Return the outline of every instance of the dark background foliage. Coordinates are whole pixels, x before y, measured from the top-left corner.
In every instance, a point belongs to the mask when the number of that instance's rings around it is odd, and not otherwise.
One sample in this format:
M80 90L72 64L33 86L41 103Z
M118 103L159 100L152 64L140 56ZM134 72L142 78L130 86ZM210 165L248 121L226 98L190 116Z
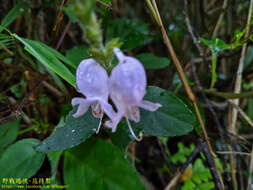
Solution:
M224 7L224 1L215 1L199 0L189 1L187 6L181 1L158 0L157 3L165 28L183 68L188 81L198 99L198 104L205 122L210 142L216 151L239 152L248 156L239 154L234 158L238 161L233 166L236 171L235 180L231 175L231 167L229 163L229 154L218 154L223 170L222 174L226 189L234 189L233 181L237 181L238 189L246 189L247 185L253 134L252 125L240 115L237 120L237 129L235 133L229 131L232 107L226 98L218 96L214 93L207 93L203 95L199 88L199 81L203 89L209 89L212 76L211 70L212 64L212 47L216 49L217 79L211 92L220 92L233 93L242 46L247 42L247 49L243 66L242 92L251 92L253 85L252 65L253 51L251 39L243 39L250 4L250 0L232 0ZM42 141L48 137L56 127L61 127L65 118L72 109L71 102L72 97L79 96L75 88L48 69L44 67L30 54L23 49L23 45L17 39L11 39L10 43L0 42L0 120L1 124L13 122L11 128L10 140L4 141L3 146L0 142L0 157L9 144L25 138L35 138ZM194 113L167 49L163 42L162 35L150 15L145 1L121 0L96 1L95 12L101 23L105 43L114 38L119 38L123 44L122 49L127 55L136 57L141 60L147 72L148 84L168 90L176 94ZM22 12L8 27L10 31L21 37L41 42L55 49L67 57L75 67L65 64L72 74L81 60L90 57L88 50L89 45L78 22L73 22L61 7L69 4L69 0L23 0L24 5L18 10ZM128 158L136 168L148 189L164 189L191 153L203 140L200 135L198 122L192 119L191 126L195 122L193 131L183 136L163 138L146 135L140 143L132 142L127 149ZM70 152L79 156L78 151L73 149L63 155L70 160L63 164L63 158L59 159L55 172L55 177L59 184L71 180L71 177L63 177L63 167L68 168L72 161L69 156ZM52 167L49 155L38 171L31 174L37 177L50 177ZM252 97L241 98L239 107L253 120L253 104ZM197 165L204 170L209 167L203 155L198 154L191 163L192 172L197 174ZM0 18L4 18L8 13L19 1L10 1L0 0ZM194 43L185 19L187 14L190 25L201 49L205 54L201 55ZM98 136L103 139L114 142L118 137L103 130ZM179 180L176 188L181 189L189 178ZM125 140L119 146L123 151L130 139L121 138ZM175 162L171 161L171 157L181 151L185 152L176 158ZM89 140L91 145L103 143L98 140ZM28 152L32 140L20 143L26 143ZM206 177L201 183L212 181L211 177ZM122 122L119 131L119 137L122 129L126 124ZM0 141L7 135L0 132ZM191 151L187 149L192 143L194 147ZM222 14L223 16L221 23L217 23ZM232 145L232 150L228 149L228 144ZM4 124L0 128L9 128ZM178 142L184 144L184 146L178 146ZM216 26L218 28L217 32L213 33ZM211 41L215 36L218 41ZM252 29L249 25L250 37ZM199 40L200 37L209 41ZM45 158L41 154L41 161ZM182 158L182 162L176 161ZM7 34L6 30L2 33Z

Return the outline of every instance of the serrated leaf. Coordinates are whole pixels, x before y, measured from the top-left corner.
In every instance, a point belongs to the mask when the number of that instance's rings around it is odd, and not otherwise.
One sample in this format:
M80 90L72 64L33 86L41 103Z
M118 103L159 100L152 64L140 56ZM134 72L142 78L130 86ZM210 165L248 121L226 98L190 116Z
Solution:
M53 152L62 150L73 147L81 143L91 136L95 131L98 126L100 120L92 116L91 109L89 109L89 111L83 115L77 118L72 117L76 110L76 106L69 114L66 119L65 126L63 127L56 128L55 132L49 137L42 142L42 144L37 147L36 150L40 152Z
M64 64L60 62L58 58L62 60L66 61L60 53L55 51L56 50L52 51L52 48L48 47L40 42L22 38L15 34L12 35L24 45L26 50L32 55L41 63L45 66L53 71L69 83L74 87L75 87L75 77L70 71Z
M143 53L136 56L136 58L140 60L145 68L146 69L160 69L165 67L169 65L170 64L170 60L168 58L162 57L158 57L150 53Z
M170 92L155 86L149 86L147 89L147 93L143 100L148 100L152 102L160 103L163 106L156 111L152 112L141 109L141 115L139 123L133 123L132 121L132 126L141 129L146 133L153 136L177 136L189 133L192 129L196 119L194 115L184 102L177 97L177 96Z
M88 189L111 190L128 190L132 189L137 190L144 190L145 188L141 182L137 173L132 167L130 163L125 157L123 153L116 147L112 145L101 139L91 139L80 145L76 147L65 152L64 157L64 183L73 189Z
M0 126L0 150L4 148L15 140L18 134L19 121L21 120L14 120L12 121Z
M9 147L3 154L0 159L0 179L5 178L29 178L35 174L40 168L44 160L45 155L43 153L35 152L34 147L40 143L40 141L36 139L32 139L28 138L30 139L24 139L17 142ZM2 180L0 180L0 185L2 182Z

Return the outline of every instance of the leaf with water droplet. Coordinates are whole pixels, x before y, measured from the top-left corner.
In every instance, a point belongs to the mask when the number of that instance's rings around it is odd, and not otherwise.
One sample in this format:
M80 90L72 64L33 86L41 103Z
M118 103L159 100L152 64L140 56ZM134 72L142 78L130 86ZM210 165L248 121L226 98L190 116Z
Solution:
M76 146L83 142L88 138L95 132L93 128L98 126L100 120L92 116L91 109L86 113L78 118L74 118L72 115L76 112L77 108L77 105L69 114L66 119L65 125L64 127L56 128L54 133L49 137L42 142L36 149L37 151L42 152L53 152L62 150Z

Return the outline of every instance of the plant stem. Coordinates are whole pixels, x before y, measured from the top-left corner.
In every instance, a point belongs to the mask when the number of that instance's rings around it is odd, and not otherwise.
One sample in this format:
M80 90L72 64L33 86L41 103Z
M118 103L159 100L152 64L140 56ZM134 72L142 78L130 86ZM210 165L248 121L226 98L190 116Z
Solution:
M195 95L193 93L187 81L185 76L181 65L176 55L174 50L168 37L165 29L162 22L155 0L152 0L153 6L153 8L150 8L152 13L152 10L156 10L155 11L156 16L155 19L157 23L160 28L164 42L166 46L167 47L172 59L175 66L182 82L187 94L193 105L195 110L204 135L204 137L207 143L208 149L210 151L213 161L215 168L214 168L219 177L219 182L218 186L222 189L224 189L224 187L223 180L222 180L220 172L218 170L214 160L215 156L214 152L211 146L206 130L204 123L200 115L199 109L198 109ZM150 0L146 0L146 1L148 5L151 4Z
M252 179L252 177L251 179L253 172L253 147L252 145L251 157L250 162L249 172L248 176L249 174L248 181L248 185L247 190L251 190L252 188L252 181L251 183Z
M236 77L234 92L235 93L240 93L241 89L242 77L243 68L245 56L246 53L247 43L244 43L242 47L241 55L237 72ZM234 107L233 107L231 112L231 121L228 126L228 129L231 133L236 134L237 134L236 123L238 114L238 110ZM231 168L231 172L233 185L234 190L237 190L238 188L238 184L236 178L236 157L232 155L230 157ZM246 39L249 35L249 27L247 27L250 24L251 20L252 10L253 4L253 0L251 0L250 3L248 14L247 22L246 27L245 37ZM237 106L239 105L239 99L234 99L236 100L233 100L234 105ZM233 140L234 139L231 139L231 143Z
M216 92L209 89L203 89L199 91L216 96L221 97L225 99L233 99L244 98L253 96L253 90L252 92L238 93L234 93L220 92Z

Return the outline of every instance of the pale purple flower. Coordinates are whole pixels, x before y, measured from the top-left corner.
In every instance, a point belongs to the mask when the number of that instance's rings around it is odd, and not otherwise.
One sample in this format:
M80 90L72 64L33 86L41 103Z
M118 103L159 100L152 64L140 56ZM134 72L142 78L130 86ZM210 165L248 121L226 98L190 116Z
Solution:
M83 98L77 97L72 99L72 106L78 105L78 108L75 114L72 116L76 118L87 112L89 106L91 106L94 117L100 118L100 122L98 128L96 132L98 133L101 125L104 111L110 119L113 119L115 114L110 104L108 104L109 89L108 88L108 77L107 73L104 68L97 63L94 59L84 59L79 65L76 72L76 85L79 92L83 94L87 98Z
M149 101L142 100L146 92L146 86L147 84L145 71L142 65L138 60L134 58L129 56L125 56L118 48L114 48L114 52L117 57L119 61L118 65L114 67L111 73L109 80L109 88L110 96L117 109L117 112L111 120L105 123L106 126L112 129L112 132L115 132L118 124L123 116L125 117L130 131L133 136L136 140L140 140L135 135L131 127L129 120L133 120L135 122L140 122L140 116L139 107L151 111L156 111L162 105L158 103L153 103Z

